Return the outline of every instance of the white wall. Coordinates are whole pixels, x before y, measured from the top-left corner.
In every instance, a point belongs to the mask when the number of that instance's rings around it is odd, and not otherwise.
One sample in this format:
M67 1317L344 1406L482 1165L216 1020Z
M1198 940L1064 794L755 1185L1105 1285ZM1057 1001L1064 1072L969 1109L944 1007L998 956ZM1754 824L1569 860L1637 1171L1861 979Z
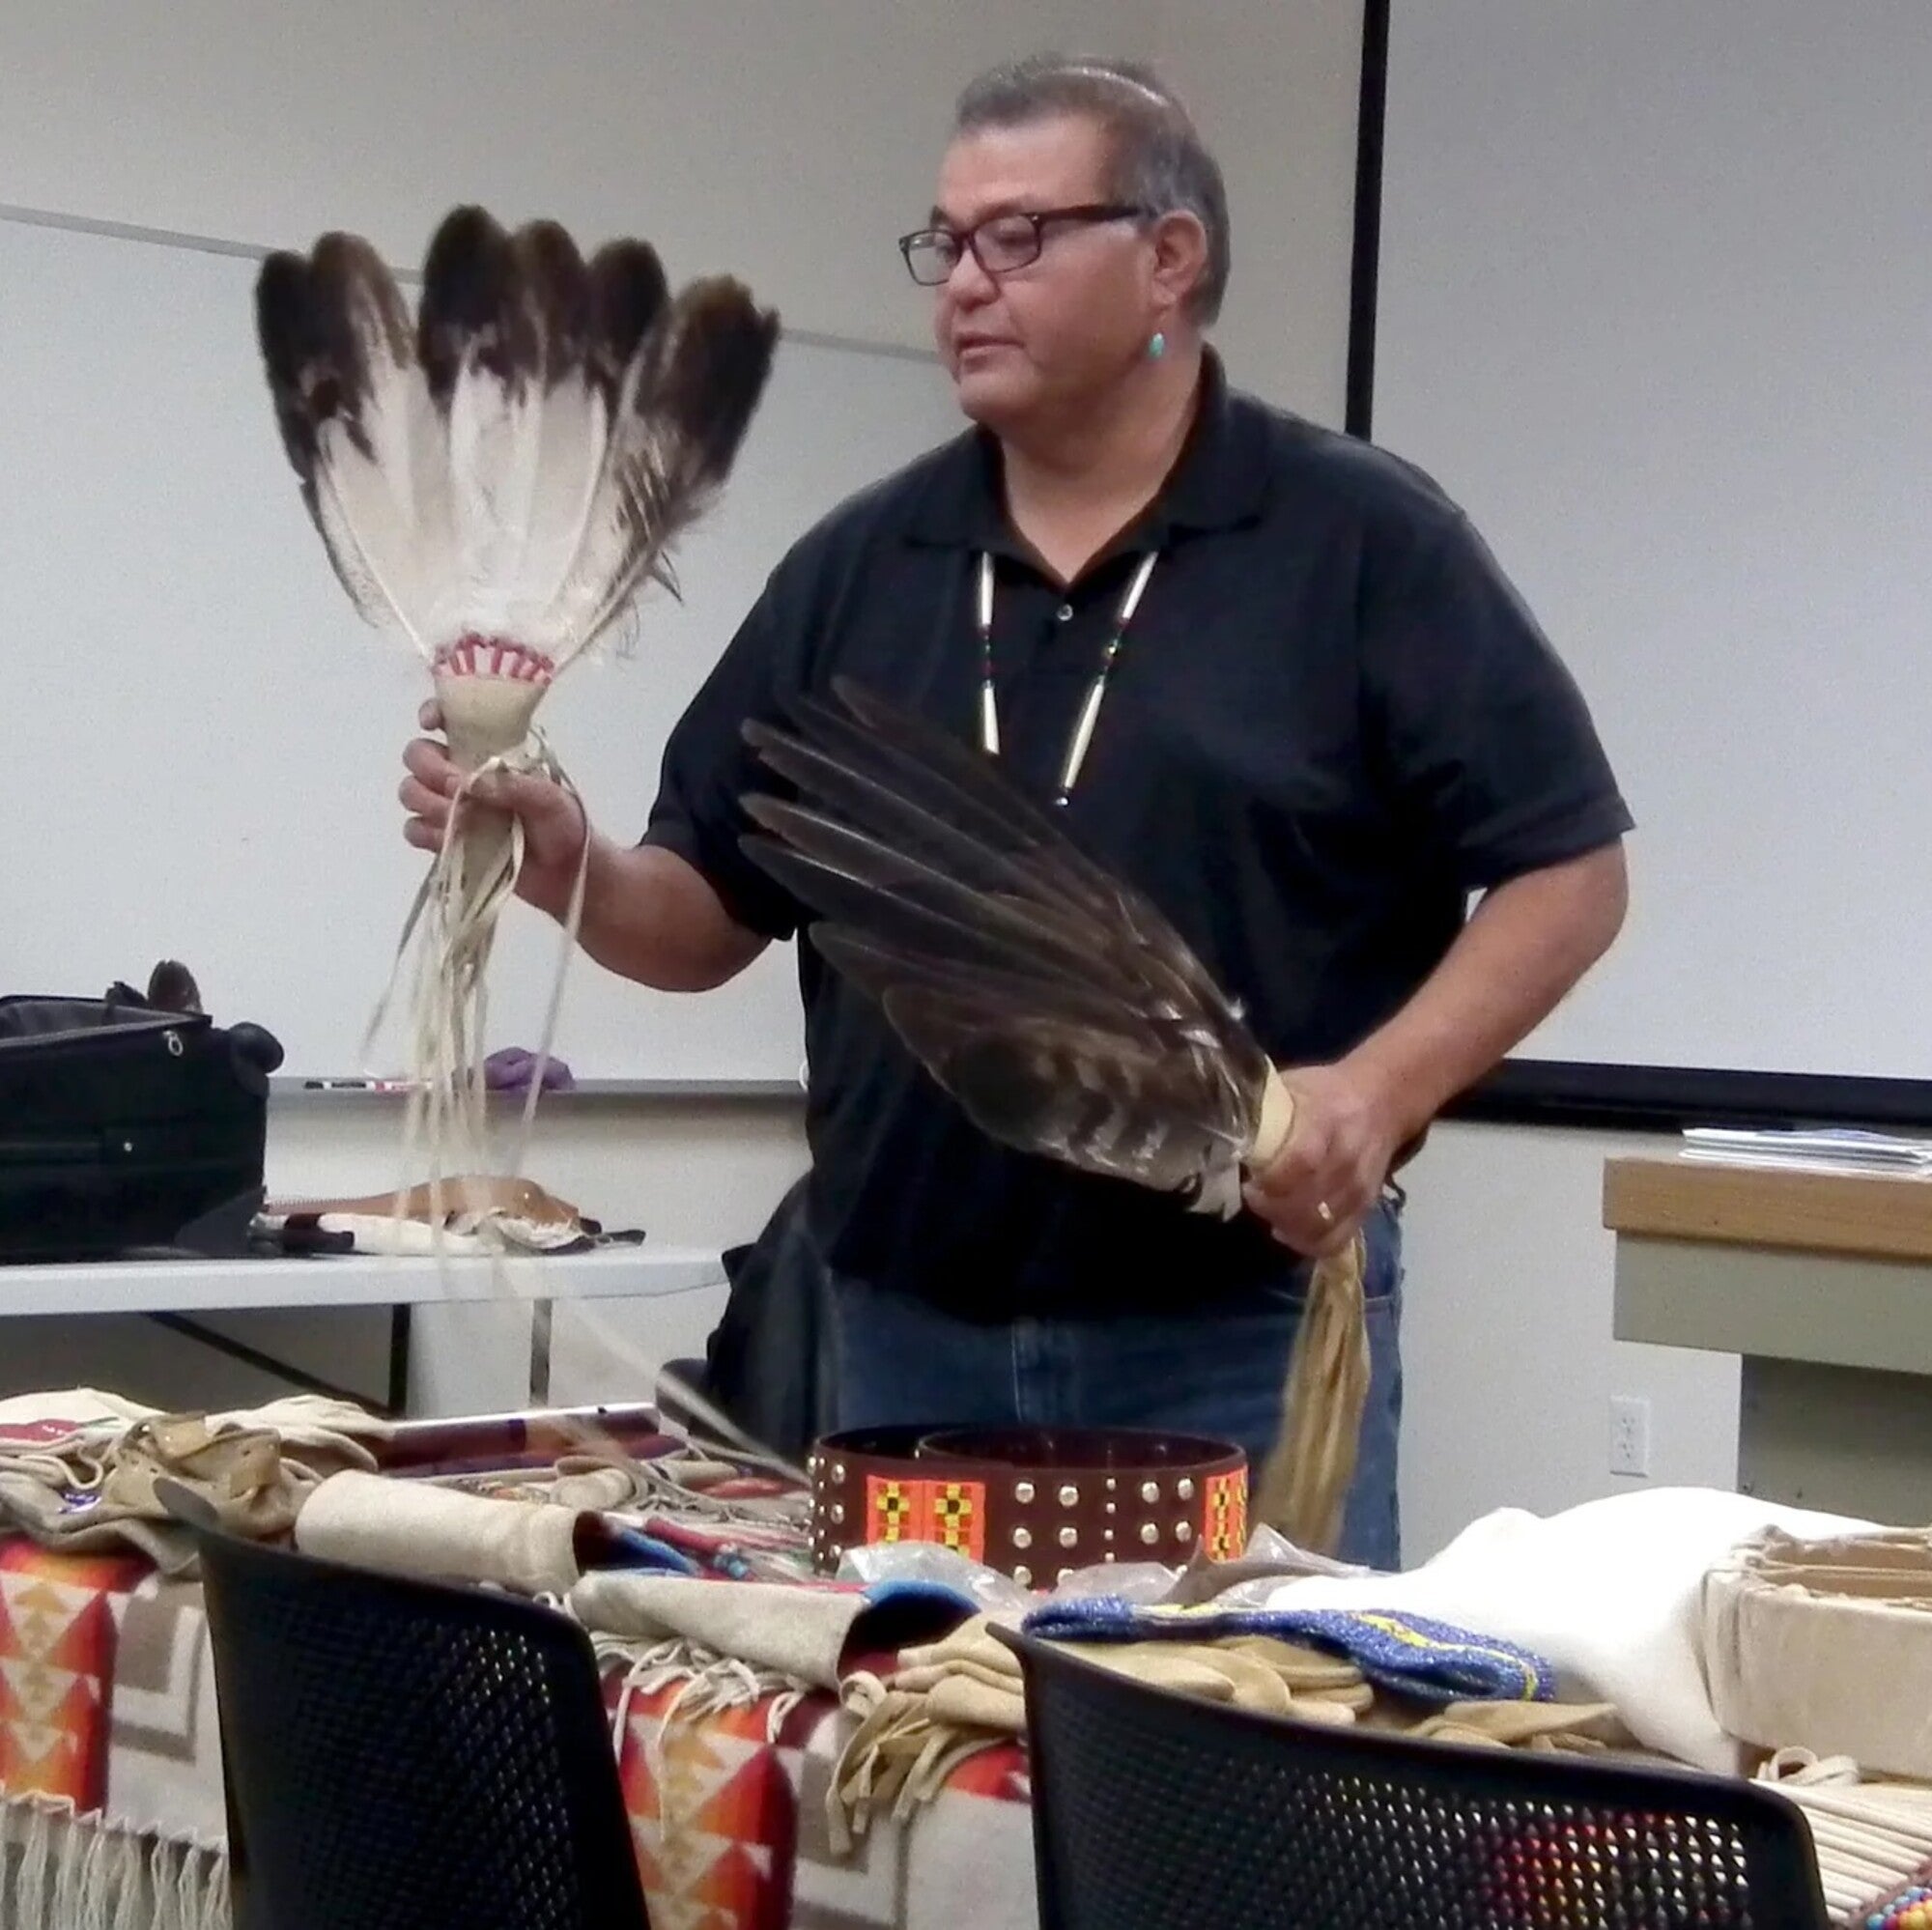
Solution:
M1241 254L1223 335L1245 379L1269 396L1333 420L1341 410L1360 0L1226 0L1208 15L1172 0L469 0L456 29L430 0L180 0L166 8L129 8L114 0L15 0L0 12L0 204L259 245L301 243L331 225L358 229L399 263L416 261L437 218L458 199L481 200L507 218L549 213L589 237L639 231L658 241L673 278L724 268L747 276L796 330L926 348L927 302L906 278L892 241L923 218L952 97L980 66L1048 46L1160 58L1225 156Z
M1932 945L1932 766L1923 753L1932 698L1932 553L1925 542L1932 435L1932 292L1925 104L1932 83L1932 8L1918 0L1822 9L1810 0L1760 0L1747 11L1655 0L1564 7L1538 0L1404 0L1392 31L1374 412L1378 434L1441 480L1471 514L1581 681L1635 817L1634 912L1614 956L1526 1047L1552 1060L1921 1080L1932 1074L1923 960Z
M1412 1560L1433 1552L1477 1514L1505 1505L1548 1512L1637 1484L1608 1472L1608 1401L1617 1394L1651 1403L1651 1485L1735 1485L1739 1373L1737 1359L1612 1340L1612 1236L1602 1225L1603 1166L1608 1157L1658 1152L1670 1144L1635 1135L1439 1122L1406 1173L1403 1499L1405 1554Z
M1100 0L982 0L971 7L881 0L470 0L455 11L422 0L186 0L149 9L108 0L15 0L0 13L0 201L257 244L299 242L329 226L355 227L399 262L417 260L434 223L454 201L480 200L507 218L548 213L589 236L641 232L658 241L674 278L722 268L749 274L797 328L924 345L924 310L891 244L927 207L936 130L955 87L979 66L1054 35L1147 37L1146 5Z
M1327 422L1341 420L1346 346L1360 0L1224 0L1210 11L1161 0L986 0L971 8L893 0L716 0L709 7L557 1L469 5L453 32L423 0L337 0L330 7L187 0L162 11L92 0L17 0L0 13L0 203L257 243L299 241L328 224L357 225L407 260L452 199L476 197L511 214L549 211L591 233L640 229L661 239L674 275L725 266L753 276L795 328L922 345L925 315L890 244L923 211L951 96L980 63L1050 43L1159 58L1223 155L1236 222L1237 266L1220 335L1237 381ZM1440 1127L1411 1175L1406 1500L1411 1552L1427 1551L1476 1510L1513 1500L1549 1507L1605 1490L1608 1393L1649 1394L1658 1478L1729 1481L1736 1370L1609 1341L1609 1250L1597 1208L1605 1138ZM531 1176L612 1225L642 1224L661 1242L721 1246L751 1236L805 1159L795 1102L735 1099L699 1102L576 1102L549 1110ZM272 1110L269 1180L280 1192L370 1191L394 1182L395 1115L378 1104L294 1099ZM428 1408L494 1405L516 1387L526 1338L515 1314L489 1308L419 1319L414 1399ZM115 1380L115 1364L156 1359L152 1329L38 1335L49 1376ZM614 1393L566 1319L556 1335L557 1394ZM369 1359L366 1318L344 1314L307 1338L306 1357ZM686 1311L681 1327L632 1325L663 1354L690 1349L704 1322ZM11 1331L4 1378L16 1386L34 1378L36 1337Z
M1362 15L1361 0L1216 0L1212 10L1171 2L1161 7L1155 53L1162 71L1185 99L1216 151L1228 186L1235 253L1228 302L1216 333L1235 380L1269 400L1339 428L1345 395Z

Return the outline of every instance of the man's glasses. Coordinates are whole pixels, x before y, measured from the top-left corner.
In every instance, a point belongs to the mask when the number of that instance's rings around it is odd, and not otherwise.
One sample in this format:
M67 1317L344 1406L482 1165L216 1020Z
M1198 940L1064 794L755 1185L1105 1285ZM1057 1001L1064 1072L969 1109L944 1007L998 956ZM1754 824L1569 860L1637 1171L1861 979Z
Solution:
M935 287L947 281L968 249L985 272L996 277L1028 266L1041 255L1046 226L1061 223L1091 224L1144 217L1148 211L1134 204L1098 203L1037 212L1010 212L994 215L962 233L937 226L903 236L897 244L916 284Z

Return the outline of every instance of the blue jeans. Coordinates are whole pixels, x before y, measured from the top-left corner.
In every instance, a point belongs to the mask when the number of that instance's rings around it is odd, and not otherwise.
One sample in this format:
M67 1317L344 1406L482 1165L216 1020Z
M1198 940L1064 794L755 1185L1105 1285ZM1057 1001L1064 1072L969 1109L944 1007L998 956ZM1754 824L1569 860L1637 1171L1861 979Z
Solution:
M1258 1474L1277 1437L1291 1347L1305 1305L1305 1271L1276 1294L1233 1313L974 1323L839 1275L830 1278L827 1368L833 1382L832 1404L838 1429L925 1424L957 1426L1136 1427L1211 1434L1238 1442ZM1366 1291L1372 1377L1338 1555L1390 1571L1401 1566L1397 1482L1402 1386L1399 1336L1403 1275L1399 1206L1386 1198L1369 1219Z

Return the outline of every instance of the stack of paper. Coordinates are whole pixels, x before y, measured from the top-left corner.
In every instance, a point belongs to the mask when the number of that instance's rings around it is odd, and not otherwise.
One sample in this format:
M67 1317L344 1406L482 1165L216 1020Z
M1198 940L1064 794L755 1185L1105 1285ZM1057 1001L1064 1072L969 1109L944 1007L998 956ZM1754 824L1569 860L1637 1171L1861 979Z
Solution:
M1832 1171L1932 1176L1932 1139L1897 1136L1856 1128L1778 1128L1765 1129L1691 1128L1684 1130L1683 1157L1728 1163Z

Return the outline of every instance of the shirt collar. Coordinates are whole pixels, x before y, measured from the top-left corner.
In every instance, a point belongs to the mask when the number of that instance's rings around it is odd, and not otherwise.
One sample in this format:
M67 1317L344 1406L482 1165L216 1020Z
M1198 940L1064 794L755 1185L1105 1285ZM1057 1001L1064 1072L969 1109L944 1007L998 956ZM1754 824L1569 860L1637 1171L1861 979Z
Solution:
M1219 355L1210 348L1204 350L1200 405L1187 441L1161 490L1126 537L1133 548L1163 547L1179 531L1224 529L1251 520L1261 509L1267 483L1266 421L1258 407L1230 389ZM975 426L945 448L908 516L907 536L916 543L1018 556L1025 553L1006 519L1001 491L999 443L989 432Z

